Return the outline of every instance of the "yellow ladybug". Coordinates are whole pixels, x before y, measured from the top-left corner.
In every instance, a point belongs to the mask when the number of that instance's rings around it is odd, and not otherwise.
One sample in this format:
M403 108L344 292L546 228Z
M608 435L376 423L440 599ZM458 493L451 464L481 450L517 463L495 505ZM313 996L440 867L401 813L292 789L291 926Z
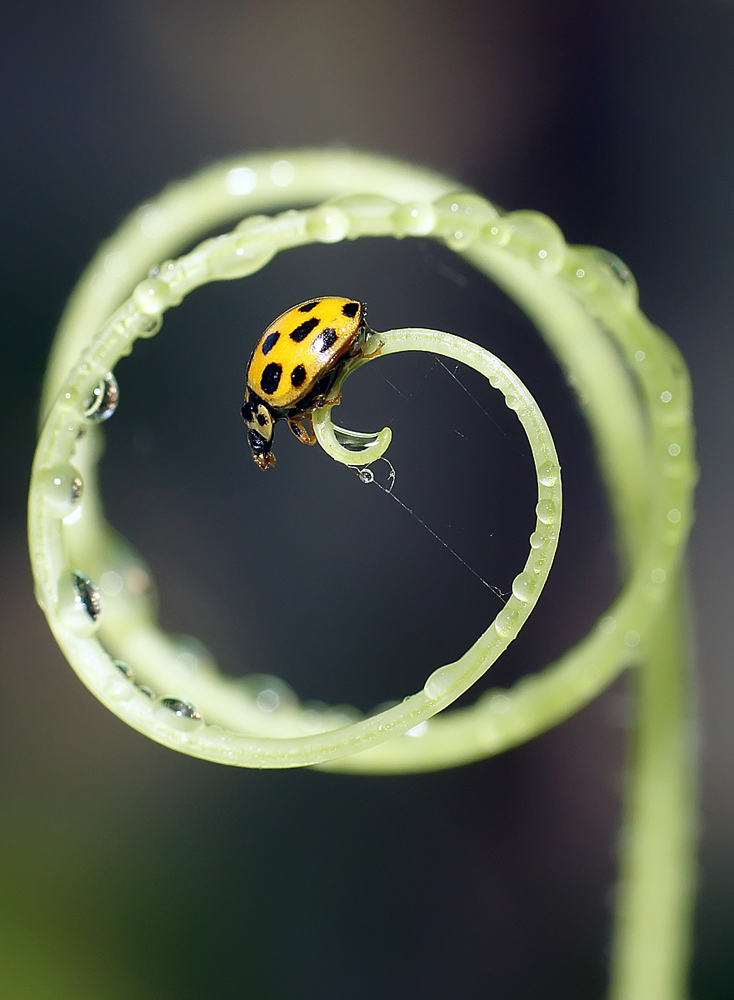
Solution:
M365 322L365 304L344 297L328 296L310 300L287 310L266 329L250 357L242 415L248 430L248 439L255 463L263 470L273 466L276 460L271 450L274 427L277 420L285 418L296 437L304 443L314 444L316 440L311 419L311 412L324 403L346 360L361 354L366 339L372 332Z

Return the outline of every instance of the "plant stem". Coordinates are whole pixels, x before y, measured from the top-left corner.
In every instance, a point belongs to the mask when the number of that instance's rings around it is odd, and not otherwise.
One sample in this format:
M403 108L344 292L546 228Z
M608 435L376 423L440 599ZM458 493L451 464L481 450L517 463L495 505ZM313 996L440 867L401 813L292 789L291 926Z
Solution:
M684 585L679 581L649 641L649 658L638 670L637 719L622 841L621 876L612 958L610 1000L682 1000L686 996L695 877L695 756L692 733L689 609Z

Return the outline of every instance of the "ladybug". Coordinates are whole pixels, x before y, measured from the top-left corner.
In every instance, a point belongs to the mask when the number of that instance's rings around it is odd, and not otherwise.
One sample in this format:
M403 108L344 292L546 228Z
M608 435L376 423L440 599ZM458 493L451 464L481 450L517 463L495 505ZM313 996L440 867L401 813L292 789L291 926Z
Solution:
M275 422L282 418L287 419L291 430L301 442L312 445L316 442L311 419L311 411L324 404L345 363L356 356L373 357L381 350L382 345L371 355L363 355L363 345L372 332L365 322L365 305L355 300L333 295L306 301L287 310L266 329L254 350L248 364L245 394L242 412L254 461L263 471L275 465L276 459L271 450Z

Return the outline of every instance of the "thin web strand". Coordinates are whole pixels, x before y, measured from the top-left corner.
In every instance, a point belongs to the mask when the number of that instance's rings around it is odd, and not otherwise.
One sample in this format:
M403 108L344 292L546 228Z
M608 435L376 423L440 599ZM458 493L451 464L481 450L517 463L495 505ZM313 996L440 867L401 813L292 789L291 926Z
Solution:
M380 461L385 461L390 467L390 473L387 487L378 482L371 470L367 467L355 468L355 472L363 483L376 486L391 497L463 565L473 575L500 600L505 602L507 596L498 588L489 583L460 555L438 534L421 518L417 515L415 511L401 500L393 491L395 479L395 470L389 461L383 457Z

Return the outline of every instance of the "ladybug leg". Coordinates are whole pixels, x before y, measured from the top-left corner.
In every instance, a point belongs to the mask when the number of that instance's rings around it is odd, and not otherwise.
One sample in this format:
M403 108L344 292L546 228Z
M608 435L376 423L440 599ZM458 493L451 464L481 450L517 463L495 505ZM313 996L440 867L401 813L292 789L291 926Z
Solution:
M310 415L305 415L300 420L290 419L288 423L291 430L298 440L305 444L314 445L317 440L313 430L313 426ZM302 422L302 421L307 422L307 427Z

